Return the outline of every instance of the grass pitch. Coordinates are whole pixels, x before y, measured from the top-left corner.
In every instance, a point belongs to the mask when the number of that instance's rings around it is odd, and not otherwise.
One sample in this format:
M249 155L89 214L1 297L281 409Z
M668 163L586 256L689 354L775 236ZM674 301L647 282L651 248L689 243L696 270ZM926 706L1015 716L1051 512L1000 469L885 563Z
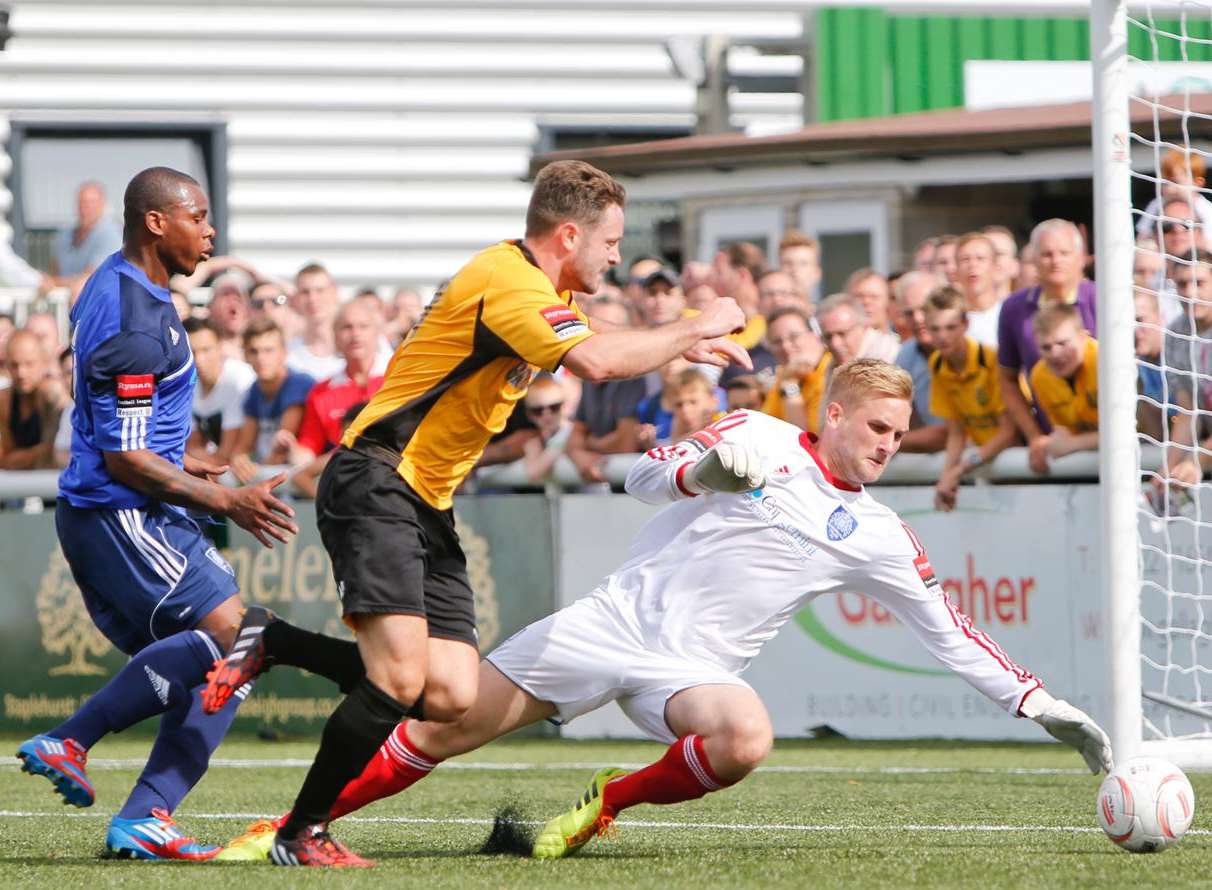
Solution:
M1212 804L1212 775L1190 775L1197 797L1196 824L1182 843L1161 855L1131 855L1112 846L1097 828L1093 804L1099 780L1081 770L1078 756L1057 745L993 745L819 741L780 741L764 769L733 788L675 807L641 806L623 813L616 838L594 841L573 859L551 862L478 854L497 810L512 804L528 819L542 821L573 804L596 765L638 766L657 758L663 749L655 744L526 740L500 742L452 762L407 792L341 820L333 832L378 866L364 873L280 868L264 864L187 864L114 861L101 859L107 817L120 806L149 744L143 739L104 740L91 754L99 801L90 811L62 807L44 779L22 775L7 755L0 763L0 888L92 888L114 886L168 888L348 886L364 887L497 888L795 888L955 887L959 888L1208 887L1212 865L1212 823L1199 807ZM177 813L180 826L200 839L220 843L238 833L254 815L278 815L291 805L315 745L232 737L219 749L214 767ZM2 738L0 751L14 751L20 739Z

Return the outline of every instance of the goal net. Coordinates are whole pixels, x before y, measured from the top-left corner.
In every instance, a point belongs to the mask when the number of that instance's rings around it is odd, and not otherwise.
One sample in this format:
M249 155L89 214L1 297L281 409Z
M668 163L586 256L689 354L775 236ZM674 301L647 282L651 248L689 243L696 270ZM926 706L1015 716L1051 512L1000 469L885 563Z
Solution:
M1113 572L1109 643L1113 723L1117 756L1150 752L1189 766L1212 766L1212 486L1205 478L1212 469L1212 263L1212 191L1207 180L1212 163L1212 0L1154 0L1150 2L1094 0L1112 14L1106 21L1092 8L1091 29L1110 27L1110 47L1123 40L1123 60L1097 56L1101 34L1092 29L1096 100L1095 154L1098 177L1119 176L1127 180L1129 207L1122 202L1124 183L1105 183L1097 201L1100 306L1100 328L1122 322L1133 332L1131 347L1123 330L1106 333L1119 356L1134 350L1135 405L1131 421L1122 409L1103 432L1104 510L1134 516L1129 524L1104 515L1103 546L1111 550L1103 564ZM1114 452L1124 452L1129 428L1134 437L1136 504L1128 506ZM1115 136L1104 129L1118 111L1116 86L1126 91L1127 164L1115 156ZM1132 261L1131 288L1123 286L1125 245ZM1111 375L1099 384L1123 387L1128 381Z

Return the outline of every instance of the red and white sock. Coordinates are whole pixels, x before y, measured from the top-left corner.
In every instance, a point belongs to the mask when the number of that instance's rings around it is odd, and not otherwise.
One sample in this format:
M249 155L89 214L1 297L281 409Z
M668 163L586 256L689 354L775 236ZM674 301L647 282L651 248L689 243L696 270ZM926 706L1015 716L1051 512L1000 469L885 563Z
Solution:
M706 756L702 736L688 735L672 744L660 760L631 774L608 782L603 791L603 808L615 813L640 803L667 804L696 799L733 783L721 780L713 771Z
M440 761L429 757L407 738L407 720L398 725L365 767L361 775L347 784L332 807L329 820L334 820L378 800L398 793L428 775Z

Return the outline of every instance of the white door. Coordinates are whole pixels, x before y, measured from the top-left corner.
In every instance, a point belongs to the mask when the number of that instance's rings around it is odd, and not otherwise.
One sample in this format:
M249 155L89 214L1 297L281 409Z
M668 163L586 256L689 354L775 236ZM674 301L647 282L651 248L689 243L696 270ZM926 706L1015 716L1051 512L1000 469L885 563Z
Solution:
M778 245L783 233L783 208L776 205L740 205L708 208L700 213L698 260L710 262L718 251L738 242L752 242L764 251L770 264L776 264Z
M863 267L872 267L884 275L888 273L888 210L885 202L877 200L807 202L799 207L799 229L819 242L822 272L821 295L825 296L842 290L849 273Z

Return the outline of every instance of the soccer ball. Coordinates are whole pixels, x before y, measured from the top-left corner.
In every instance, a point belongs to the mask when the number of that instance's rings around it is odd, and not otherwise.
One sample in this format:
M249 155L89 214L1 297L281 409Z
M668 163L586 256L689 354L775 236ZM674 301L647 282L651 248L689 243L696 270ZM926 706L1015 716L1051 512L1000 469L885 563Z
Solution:
M1099 824L1110 839L1119 846L1132 852L1161 852L1181 839L1190 826L1194 815L1195 794L1185 774L1178 767L1158 757L1140 756L1130 759L1114 768L1104 779L1099 789L1096 808Z

